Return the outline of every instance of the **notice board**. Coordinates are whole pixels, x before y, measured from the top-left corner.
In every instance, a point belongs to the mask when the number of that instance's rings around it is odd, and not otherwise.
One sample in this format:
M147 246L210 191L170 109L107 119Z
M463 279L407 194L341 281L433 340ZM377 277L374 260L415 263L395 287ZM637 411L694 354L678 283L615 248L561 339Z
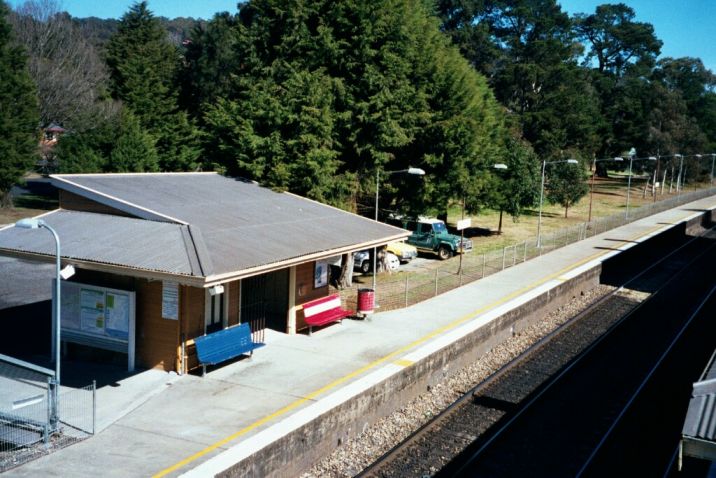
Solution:
M135 339L135 305L136 301L135 292L115 289L73 282L61 281L61 337L63 341L77 343L94 347L126 353L129 357L129 369L133 371L134 365Z

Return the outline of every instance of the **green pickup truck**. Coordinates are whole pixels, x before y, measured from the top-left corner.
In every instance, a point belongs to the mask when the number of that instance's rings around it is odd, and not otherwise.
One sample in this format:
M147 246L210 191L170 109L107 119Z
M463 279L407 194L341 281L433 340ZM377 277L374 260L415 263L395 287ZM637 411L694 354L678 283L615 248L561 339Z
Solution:
M403 227L413 233L407 238L406 242L411 245L415 246L419 251L436 253L440 259L445 260L457 253L468 252L472 250L473 246L472 241L468 239L463 239L461 245L461 237L448 232L444 222L437 219L426 219L422 218L417 220L409 220L403 221Z

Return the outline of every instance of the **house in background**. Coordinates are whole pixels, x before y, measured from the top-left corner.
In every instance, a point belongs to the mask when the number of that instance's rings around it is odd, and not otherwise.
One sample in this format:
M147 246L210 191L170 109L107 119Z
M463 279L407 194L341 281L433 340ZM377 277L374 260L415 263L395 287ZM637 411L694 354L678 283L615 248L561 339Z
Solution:
M215 173L142 173L126 174L52 175L53 184L59 189L59 209L40 216L57 231L61 241L63 266L71 263L78 272L68 281L63 281L62 304L62 340L67 343L107 349L128 354L131 368L135 360L141 367L157 367L184 373L197 365L191 345L195 337L240 323L249 323L255 334L267 327L291 335L305 328L301 304L328 295L327 259L408 237L407 231L290 194L275 192L247 181L223 177ZM47 231L27 230L10 226L0 229L0 254L49 263L55 258L54 240Z

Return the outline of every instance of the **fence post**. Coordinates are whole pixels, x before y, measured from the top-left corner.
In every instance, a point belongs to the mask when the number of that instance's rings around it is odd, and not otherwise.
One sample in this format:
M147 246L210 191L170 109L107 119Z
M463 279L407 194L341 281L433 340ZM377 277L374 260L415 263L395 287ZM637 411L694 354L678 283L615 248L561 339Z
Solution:
M439 295L438 294L438 273L439 269L437 267L435 270L435 296Z
M525 240L524 243L524 251L523 262L526 262L527 254L527 240Z
M406 274L405 283L405 307L408 307L409 295L408 290L409 292L409 273Z
M516 253L517 245L516 243L514 246L513 244L513 267L516 263L516 259L517 251Z
M93 436L96 432L96 380L93 380L92 385L92 434Z
M46 446L49 445L49 425L52 418L51 399L52 401L51 384L52 378L47 376L47 420L43 428L43 441Z
M459 273L459 286L461 287L463 284L463 268L460 268Z
M486 253L483 253L483 257L482 272L481 278L484 278L485 276L486 258Z
M505 264L506 252L507 246L506 246L504 247L503 248L502 266L502 270L506 269L505 268Z

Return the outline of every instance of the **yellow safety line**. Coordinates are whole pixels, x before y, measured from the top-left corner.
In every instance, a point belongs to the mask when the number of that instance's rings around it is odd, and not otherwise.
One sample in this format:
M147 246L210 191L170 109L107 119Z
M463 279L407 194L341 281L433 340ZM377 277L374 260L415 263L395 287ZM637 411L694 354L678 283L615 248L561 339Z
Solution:
M262 418L242 429L220 440L177 463L155 474L152 478L160 478L188 464L245 434L315 398L325 392L409 350L421 344L482 314L488 310L498 306L565 273L610 252L605 251L593 254L552 274L503 297L481 308L466 314L452 322L431 332L424 336L316 390L280 409L273 413ZM631 239L622 241L622 244L627 244L637 239L664 227L663 225L659 225L644 233L638 235ZM394 363L403 365L399 360Z
M415 362L410 360L404 359L400 359L393 362L395 364L404 367L408 367L414 364Z

